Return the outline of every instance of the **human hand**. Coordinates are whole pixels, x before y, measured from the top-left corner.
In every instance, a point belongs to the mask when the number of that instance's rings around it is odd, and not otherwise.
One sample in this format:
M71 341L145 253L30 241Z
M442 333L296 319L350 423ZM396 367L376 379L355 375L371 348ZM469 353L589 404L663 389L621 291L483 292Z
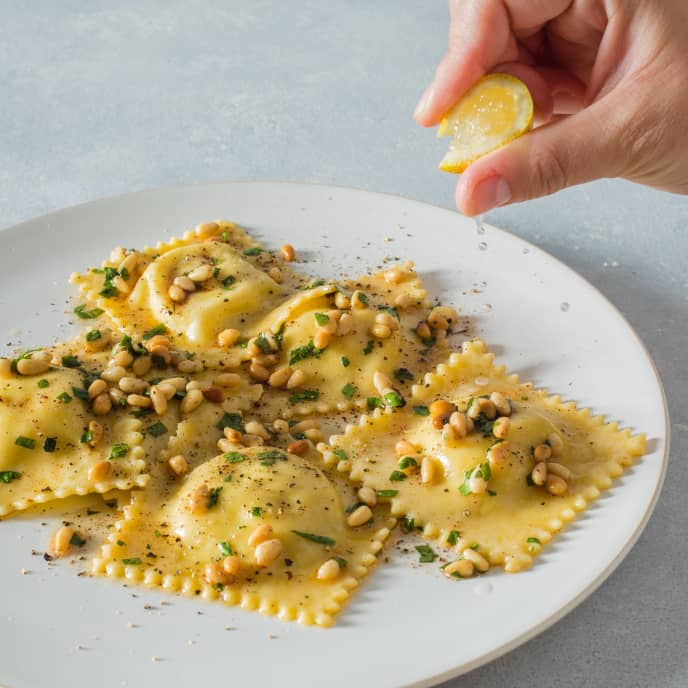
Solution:
M681 0L450 0L451 19L448 50L437 69L432 82L421 98L414 116L420 125L433 126L483 74L496 71L510 73L525 81L533 96L537 126L531 132L472 163L460 177L456 191L456 206L467 215L479 214L498 206L551 194L566 187L604 177L620 177L668 191L688 194L688 52L685 47L688 34L688 2Z

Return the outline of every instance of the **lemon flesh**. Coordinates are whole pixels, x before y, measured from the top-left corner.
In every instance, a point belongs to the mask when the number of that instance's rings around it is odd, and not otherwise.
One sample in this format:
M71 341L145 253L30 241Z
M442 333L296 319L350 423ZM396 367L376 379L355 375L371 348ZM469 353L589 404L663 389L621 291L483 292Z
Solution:
M481 78L444 117L440 124L437 135L441 137L452 137L449 149L439 165L441 170L453 173L461 173L476 159L506 144L530 130L533 117L533 102L529 91L525 84L516 77L506 74L494 73Z

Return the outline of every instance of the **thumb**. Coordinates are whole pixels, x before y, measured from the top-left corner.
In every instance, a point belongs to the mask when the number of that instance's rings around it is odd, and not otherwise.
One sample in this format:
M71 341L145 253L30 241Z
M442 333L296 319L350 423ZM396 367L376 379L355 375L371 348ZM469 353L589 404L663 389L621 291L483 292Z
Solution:
M467 215L477 215L495 207L548 195L567 187L605 177L619 176L623 172L624 152L621 142L625 138L619 135L618 113L620 108L614 104L614 98L608 96L576 114L564 117L536 129L471 164L461 176L456 188L456 202L460 211Z

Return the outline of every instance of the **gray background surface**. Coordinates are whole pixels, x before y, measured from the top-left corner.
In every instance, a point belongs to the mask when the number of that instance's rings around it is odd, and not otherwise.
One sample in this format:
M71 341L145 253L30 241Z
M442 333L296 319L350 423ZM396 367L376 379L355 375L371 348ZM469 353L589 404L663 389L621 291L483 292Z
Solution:
M210 181L283 180L330 183L392 193L453 208L453 178L435 169L445 145L413 123L411 112L444 49L448 18L444 2L318 2L150 0L132 1L0 0L0 227L60 208L105 196L154 187ZM668 478L655 513L636 547L599 591L552 629L506 656L446 686L537 688L585 686L685 688L688 683L688 544L687 471L688 433L688 271L688 198L659 193L619 181L599 181L548 198L491 212L486 220L540 245L582 274L618 306L652 351L665 385L672 418L672 450ZM457 617L457 642L463 626Z

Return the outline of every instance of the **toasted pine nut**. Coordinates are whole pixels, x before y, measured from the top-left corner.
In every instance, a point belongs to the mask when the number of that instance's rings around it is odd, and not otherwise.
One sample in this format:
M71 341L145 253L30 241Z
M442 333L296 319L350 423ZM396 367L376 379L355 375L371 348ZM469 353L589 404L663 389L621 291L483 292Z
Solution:
M487 452L487 458L491 468L494 469L504 466L508 461L511 454L511 443L505 439L501 441L497 442L490 447Z
M295 250L293 246L289 244L284 244L280 249L280 254L283 259L287 262L292 262L295 258L295 254L296 256Z
M186 374L195 373L199 373L203 371L204 367L203 363L200 361L188 359L184 359L177 364L177 369L181 372Z
M193 514L205 513L208 509L209 490L207 484L204 483L194 490L189 499L188 505Z
M386 325L375 323L370 330L370 334L375 337L379 339L386 339L392 336L392 330Z
M261 543L272 538L273 534L273 528L268 524L262 524L255 529L248 538L248 546L254 548Z
M306 440L298 440L288 445L287 452L294 454L298 456L302 456L306 454L310 447L310 443Z
M231 388L239 386L241 383L242 379L240 375L235 373L222 373L213 378L213 385L220 387L227 388Z
M109 262L113 264L120 264L126 256L126 251L124 247L119 246L112 249L110 255ZM117 268L120 269L121 265Z
M324 437L320 429L312 428L313 429L308 429L304 431L304 436L309 440L315 444L324 441Z
M254 361L250 364L249 371L250 376L254 379L260 382L265 382L269 380L270 374L269 370L262 365L259 364Z
M125 368L121 366L113 366L105 369L100 375L102 379L108 382L116 383L127 375Z
M175 475L179 476L183 475L187 473L189 469L188 463L183 455L179 454L172 457L168 460L168 464Z
M383 277L388 284L392 284L394 285L398 284L402 281L403 275L402 271L398 267L394 267L387 270L383 273Z
M559 463L549 461L547 464L548 468L548 474L556 475L560 477L567 482L569 482L572 476L571 471L565 466Z
M12 373L12 363L11 359L4 358L0 358L0 378L7 378L11 377Z
M474 399L474 403L472 405L471 410L477 406L478 414L482 413L485 417L491 420L495 418L497 414L496 408L494 404L491 400L479 397L479 398Z
M279 267L273 265L268 271L268 275L272 280L278 284L282 284L282 273Z
M196 287L195 282L188 277L183 275L181 275L174 278L173 284L187 292L191 292L195 291Z
M350 308L351 303L349 298L344 294L340 292L337 292L334 299L335 305L338 309L344 310Z
M373 516L373 514L369 506L365 505L361 505L350 514L347 519L347 524L351 527L356 527L361 526L368 522Z
M552 457L559 457L563 454L564 445L563 441L561 437L558 433L550 433L547 438L547 441L551 449Z
M421 483L426 484L430 484L434 482L436 471L436 463L434 459L428 456L422 458L420 471L421 479Z
M135 377L124 377L119 380L118 386L124 393L132 393L139 394L147 390L149 386L146 381Z
M239 330L233 328L229 328L221 331L218 335L218 345L224 348L228 348L235 345L241 337Z
M226 427L223 432L224 432L225 438L232 442L237 443L241 443L242 439L242 433L232 428Z
M208 381L192 380L186 384L186 391L188 392L192 390L199 390L203 392L210 387L210 383Z
M41 374L48 371L50 367L49 363L47 361L36 358L25 358L17 361L16 367L17 371L20 375L25 375L27 376Z
M439 421L438 425L441 427L442 436L445 442L450 444L454 443L457 439L461 439L455 427L449 423L442 425L441 419L434 419Z
M471 561L474 565L477 570L481 572L486 572L490 567L488 560L484 556L474 549L469 547L462 552L464 559Z
M95 415L100 416L105 415L109 413L112 407L112 403L110 397L107 393L102 393L94 399L92 403L92 410Z
M479 473L480 469L478 466L473 472L470 477L468 481L471 493L476 494L482 494L486 492L488 484L486 480Z
M172 355L167 347L157 346L149 349L152 357L163 360L165 366L169 365L172 359Z
M309 418L298 422L291 426L290 431L292 435L297 435L303 433L308 430L313 429L319 429L320 427L319 422L315 419Z
M548 475L546 483L546 488L550 494L557 496L564 495L568 490L568 485L566 481L561 477L557 475L552 474Z
M230 575L235 576L238 574L241 568L241 560L238 556L234 555L229 555L223 559L222 563L222 567L225 572Z
M286 389L293 389L298 387L302 385L306 382L307 377L305 372L301 369L296 369L292 374L289 379L286 385Z
M164 396L167 401L171 400L176 394L177 390L172 384L169 384L165 381L164 381L156 385L160 391Z
M90 384L88 388L88 394L90 399L93 399L103 393L107 391L107 383L101 379L97 379Z
M154 385L150 391L150 399L156 414L161 415L167 411L168 403L168 399L166 395L159 385Z
M133 363L131 367L132 367L132 371L136 376L141 377L145 375L150 371L152 364L152 357L147 355L138 357Z
M268 384L273 387L282 387L286 385L293 371L290 367L284 367L278 369L271 374L268 380Z
M95 483L102 482L110 476L112 472L112 465L110 461L106 460L101 460L89 468L88 475L88 480Z
M255 549L254 553L257 565L263 567L269 566L279 557L283 550L282 542L278 539L270 539L259 544Z
M120 294L124 295L128 294L131 290L131 285L120 276L117 275L113 277L112 282L113 285Z
M455 410L455 406L448 401L440 399L431 403L429 407L430 414L432 418L443 418L452 414Z
M134 407L141 408L148 408L152 405L152 401L149 397L139 394L132 394L127 395L127 404Z
M373 384L376 390L381 396L390 391L393 390L393 384L390 378L386 374L379 370L375 370L373 377Z
M257 421L253 420L252 421L248 421L245 425L246 434L256 435L264 439L268 439L272 436L270 434L263 424Z
M317 579L323 581L335 580L340 574L341 568L336 559L329 559L320 566L317 572Z
M337 328L337 336L345 336L353 332L355 325L355 321L352 315L348 313L343 313L339 320Z
M338 329L338 324L340 315L340 311L329 311L332 312L337 313L337 318L333 317L328 314L329 320L323 325L319 326L318 330L326 333L330 335L335 335Z
M404 456L416 454L418 450L413 444L406 440L401 439L395 445L395 452L397 457L400 458Z
M168 289L168 295L171 300L175 303L182 303L186 300L187 296L187 292L178 286L173 284Z
M184 377L171 377L163 380L161 384L170 385L174 387L176 392L182 392L186 390L187 379Z
M396 318L392 316L389 312L381 311L376 314L375 318L375 322L382 325L386 325L390 330L396 330L399 324Z
M338 323L342 315L341 311L337 309L331 309L327 311L326 315L330 318L330 322ZM335 326L335 330L332 333L337 330Z
M511 422L509 418L505 416L501 416L495 420L492 431L494 436L499 439L505 439L509 432L511 426Z
M180 409L183 414L187 414L192 412L200 406L204 399L203 393L199 390L195 389L188 392L181 402Z
M139 256L136 252L132 252L124 257L119 264L117 269L119 273L120 272L125 271L132 275L136 272L139 262ZM112 260L110 262L118 262Z
M427 321L431 328L446 330L458 321L458 313L454 308L447 306L437 306L431 310L428 316Z
M420 321L417 325L415 329L416 335L423 341L432 339L432 333L428 324L427 321Z
M207 222L205 223L201 223L196 226L195 231L196 235L200 237L205 238L211 236L217 232L220 226L215 222Z
M276 419L272 425L274 432L282 434L289 432L289 426L287 421L280 419Z
M510 416L512 412L512 407L510 399L504 395L500 393L495 391L490 394L490 399L495 406L498 414L502 416Z
M133 362L134 358L130 352L126 350L121 350L116 353L108 363L108 367L120 366L124 368L128 368Z
M366 301L366 295L362 293L359 289L353 292L351 299L351 307L357 309L364 309L368 307Z
M359 500L369 507L374 507L377 503L377 494L375 490L369 487L360 487L357 493Z
M552 455L551 449L547 444L542 444L535 447L533 451L533 455L536 461L546 461L550 459Z
M107 392L113 405L120 407L124 407L126 404L126 394L117 387L110 387Z
M234 577L225 572L222 566L216 563L206 563L204 570L204 579L211 585L226 585L231 583L234 581Z
M318 328L315 333L313 340L314 345L318 349L325 349L330 343L332 336L326 329L322 328Z
M226 396L224 391L222 388L214 386L210 386L205 389L202 392L205 398L212 403L218 404L224 402Z
M163 347L169 349L171 348L171 343L168 337L159 333L158 335L154 335L151 339L144 343L144 347L145 346L149 352L153 353L153 350L159 347Z
M540 486L544 485L546 483L548 471L548 467L546 462L540 462L536 463L531 473L531 478L534 484Z
M474 563L468 559L458 559L444 567L443 572L448 576L452 576L453 574L457 574L462 578L471 578L474 574Z
M69 552L71 545L71 539L75 533L74 529L68 526L61 526L55 533L52 538L49 549L52 556L57 558L64 556Z
M205 264L196 268L188 273L187 277L191 280L196 283L201 283L209 280L212 276L215 268L211 265Z
M104 435L104 431L103 426L99 423L94 420L89 422L88 429L92 436L88 443L94 449L102 440Z
M473 429L473 421L466 414L456 411L449 416L449 424L453 429L457 438L460 439L466 437Z

